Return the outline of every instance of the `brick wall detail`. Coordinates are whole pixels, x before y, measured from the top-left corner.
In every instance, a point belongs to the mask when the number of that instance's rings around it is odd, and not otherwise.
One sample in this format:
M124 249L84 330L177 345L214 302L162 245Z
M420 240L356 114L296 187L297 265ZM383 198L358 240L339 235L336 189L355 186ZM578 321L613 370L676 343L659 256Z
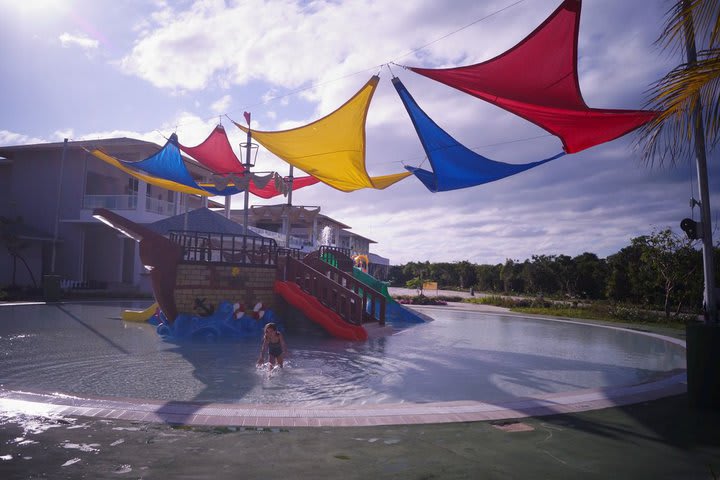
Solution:
M258 302L262 303L265 309L272 308L274 300L273 286L276 275L276 268L250 267L241 267L229 265L197 264L184 264L180 263L177 269L174 297L178 312L183 313L199 313L195 308L196 299L205 299L204 304L216 308L221 301L244 304L249 310Z

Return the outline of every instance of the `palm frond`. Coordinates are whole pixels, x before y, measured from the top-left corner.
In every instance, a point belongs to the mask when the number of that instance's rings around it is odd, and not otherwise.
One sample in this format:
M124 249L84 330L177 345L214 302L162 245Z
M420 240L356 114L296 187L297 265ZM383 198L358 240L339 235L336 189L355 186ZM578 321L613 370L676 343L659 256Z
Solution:
M694 21L704 45L709 45L697 52L697 62L681 64L650 87L647 108L661 112L658 116L639 130L638 141L641 145L643 158L648 164L672 162L694 158L694 126L696 107L700 114L698 118L707 136L707 142L713 149L720 141L720 44L720 0L677 0L668 14L669 18L658 42L664 44L666 48L673 44L679 48L685 46L685 27L692 27Z
M702 49L710 49L720 46L720 0L677 0L667 12L667 22L657 42L667 48L673 48L678 47L684 50L686 30L688 28L694 33L696 42L700 44Z

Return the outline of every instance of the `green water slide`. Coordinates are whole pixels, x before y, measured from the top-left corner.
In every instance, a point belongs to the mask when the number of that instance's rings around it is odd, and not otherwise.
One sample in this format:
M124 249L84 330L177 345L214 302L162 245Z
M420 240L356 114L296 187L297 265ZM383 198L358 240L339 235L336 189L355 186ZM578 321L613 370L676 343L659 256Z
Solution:
M381 293L388 301L394 302L394 299L390 295L387 288L387 284L364 272L360 269L354 266L353 271L353 277L371 288Z
M387 299L386 304L386 321L393 323L422 323L427 320L410 309L409 309L395 301L388 292L387 283L381 281L357 268L353 268L353 277L369 287L381 293Z
M425 317L395 301L388 292L387 284L364 272L357 267L353 267L353 277L357 280L380 293L386 298L386 306L385 315L386 321L397 325L419 323L423 323L429 320ZM337 267L339 262L336 256L331 252L325 252L319 256L321 260L333 266Z

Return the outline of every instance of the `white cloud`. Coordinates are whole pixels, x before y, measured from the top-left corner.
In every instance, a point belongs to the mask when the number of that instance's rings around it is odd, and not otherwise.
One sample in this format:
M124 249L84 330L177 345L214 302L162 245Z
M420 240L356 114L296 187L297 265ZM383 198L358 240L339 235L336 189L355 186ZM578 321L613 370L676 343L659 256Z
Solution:
M232 102L232 95L226 95L211 104L211 110L217 114L221 114L227 112Z
M198 90L224 79L241 86L254 79L261 79L279 87L295 89L362 71L367 78L378 70L379 65L396 59L412 63L417 54L406 56L402 55L441 37L471 19L482 17L506 5L500 1L479 5L475 2L458 2L452 10L442 6L443 15L438 15L438 5L421 2L403 2L393 5L392 15L388 15L387 4L378 0L363 2L314 2L303 8L294 0L248 0L226 8L216 1L196 2L185 11L173 10L163 4L153 17L153 28L146 28L132 50L119 64L126 73L138 76L161 88ZM516 9L511 13L520 15L501 14L503 22L484 22L483 38L493 38L494 33L502 32L508 47L541 21L556 2L546 0L536 14L527 13L535 9ZM449 54L451 59L479 60L490 52L500 53L500 45L488 50L486 45L497 45L497 40L491 43L469 42L479 30L470 30L431 45L426 51L435 58ZM315 89L304 93L309 98L322 98L330 105L341 97L328 92L338 88L337 83L323 87L321 96Z
M71 139L73 139L74 135L74 133L73 129L66 129L62 130L57 130L53 133L53 137L58 140L62 140L66 138Z
M32 144L43 143L48 140L44 139L6 130L0 130L0 146L8 146L19 145Z
M99 47L99 42L96 40L84 35L80 34L75 34L75 35L65 32L58 37L60 41L63 48L78 47L85 51L94 50Z
M80 141L88 141L111 138L132 138L155 143L162 146L167 140L162 134L156 131L148 132L142 132L130 130L118 129L114 129L112 130L102 130L89 132L79 137L72 138L73 140Z

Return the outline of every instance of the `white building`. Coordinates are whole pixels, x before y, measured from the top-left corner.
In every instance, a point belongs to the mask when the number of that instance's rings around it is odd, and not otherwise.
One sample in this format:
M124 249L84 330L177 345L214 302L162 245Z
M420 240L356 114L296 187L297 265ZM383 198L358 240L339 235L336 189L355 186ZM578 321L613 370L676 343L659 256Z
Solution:
M162 148L154 143L127 138L115 138L101 140L0 147L0 285L40 286L45 274L58 274L66 285L80 284L102 288L149 290L147 274L140 262L136 242L117 233L92 217L93 208L107 208L137 223L148 224L200 207L224 207L205 197L182 194L148 184L97 158L87 151L97 148L119 159L132 161L145 159ZM350 227L319 213L319 206L309 224L301 215L292 224L291 235L297 245L317 246L325 228L330 227L330 244L367 254L373 241L347 231ZM275 224L255 213L255 206L250 211L250 225L266 231L281 244L285 233L282 222ZM197 181L210 181L210 172L190 159L185 163ZM243 211L234 210L230 218L242 225ZM308 210L301 207L293 207L293 211Z

